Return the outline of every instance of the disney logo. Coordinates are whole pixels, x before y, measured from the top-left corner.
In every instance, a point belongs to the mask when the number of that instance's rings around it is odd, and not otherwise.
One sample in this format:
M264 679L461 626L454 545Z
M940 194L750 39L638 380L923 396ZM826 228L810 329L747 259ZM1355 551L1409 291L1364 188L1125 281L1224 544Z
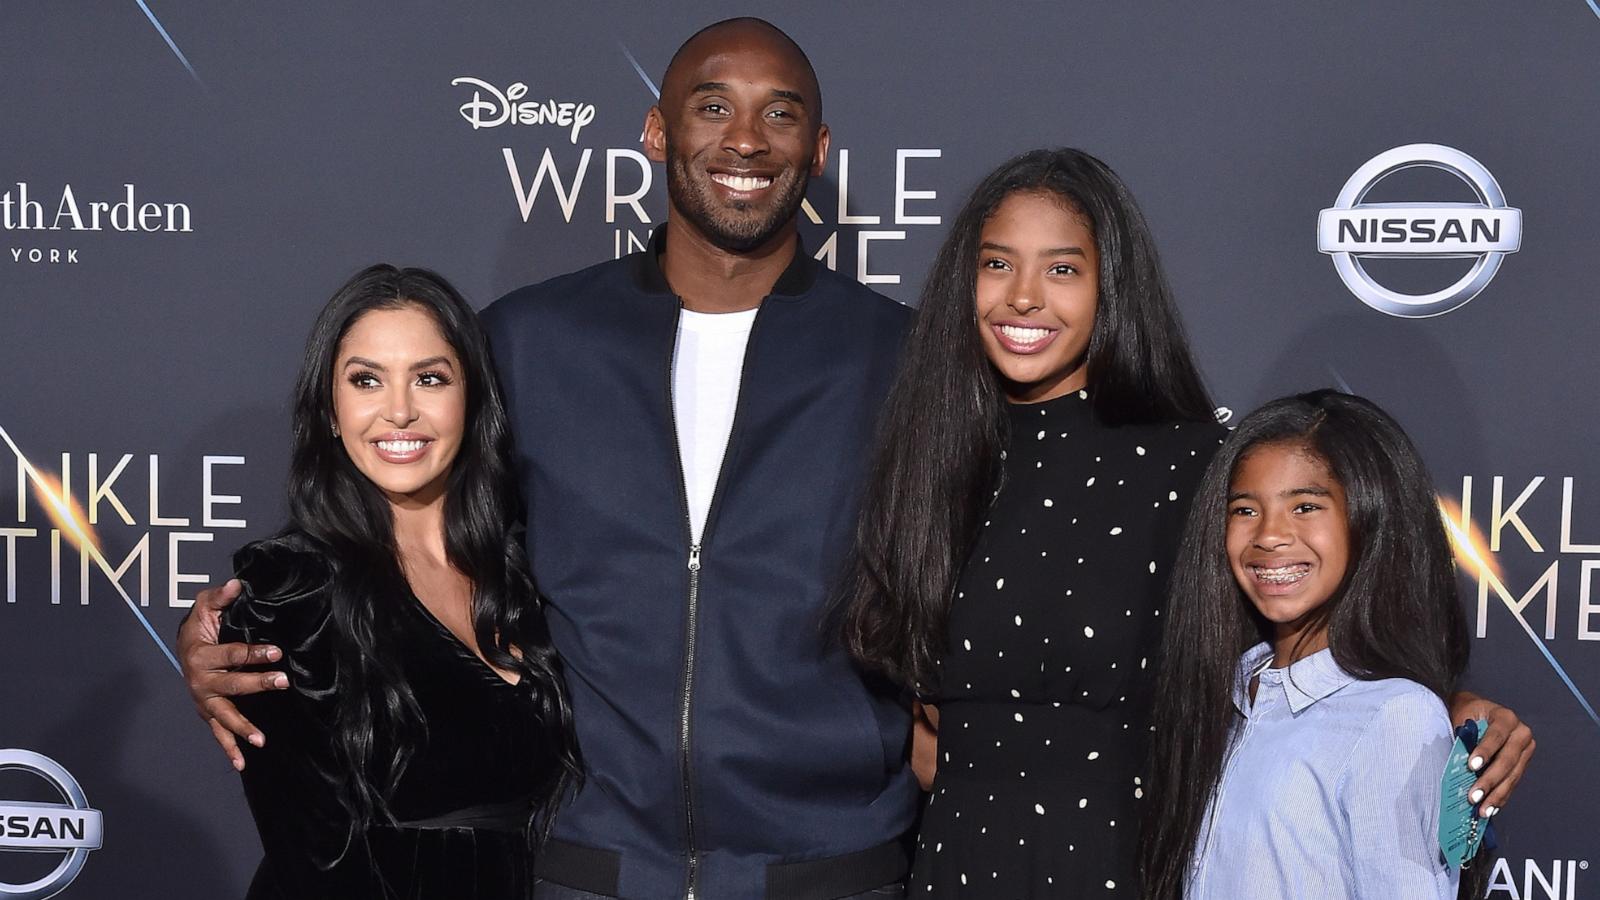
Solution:
M480 79L462 76L452 80L451 85L466 85L473 89L472 99L459 107L460 114L475 130L508 124L519 125L555 125L571 128L570 141L576 145L582 128L594 120L597 111L593 104L574 101L540 100L527 100L528 86L521 82L513 83L503 91Z

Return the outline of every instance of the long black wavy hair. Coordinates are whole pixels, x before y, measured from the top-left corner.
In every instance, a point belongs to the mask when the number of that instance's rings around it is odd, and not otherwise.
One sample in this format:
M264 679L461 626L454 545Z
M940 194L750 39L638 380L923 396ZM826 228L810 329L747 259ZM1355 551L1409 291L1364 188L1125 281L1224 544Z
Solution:
M1034 150L1012 158L982 180L953 222L925 283L917 316L884 411L840 604L844 642L858 662L902 685L931 690L942 653L954 585L1000 477L999 458L1007 436L1006 398L1000 378L985 354L977 320L975 295L981 231L1004 200L1016 192L1052 195L1087 221L1099 252L1098 303L1087 352L1088 389L1096 417L1110 425L1212 419L1214 408L1195 366L1147 224L1128 188L1106 164L1079 149Z
M1350 555L1345 576L1333 595L1317 612L1328 627L1328 644L1338 665L1359 679L1407 678L1446 698L1467 666L1469 643L1466 621L1458 600L1452 553L1432 482L1418 451L1396 421L1369 400L1329 389L1275 400L1245 418L1211 461L1194 498L1171 578L1153 718L1151 794L1140 846L1146 898L1180 899L1205 813L1220 778L1235 713L1232 696L1240 654L1273 633L1236 583L1226 548L1228 492L1239 465L1253 450L1268 445L1297 445L1318 457L1345 492Z
M338 723L333 736L335 751L346 773L339 799L359 831L374 821L393 821L386 804L418 746L408 736L426 737L426 725L412 690L401 674L391 629L396 619L382 608L411 591L398 559L390 501L355 465L332 430L337 355L343 338L358 319L374 310L419 309L431 316L461 362L466 399L463 441L447 477L443 513L447 560L472 582L472 622L479 649L492 665L519 674L519 686L535 697L547 745L536 763L553 769L541 807L548 812L581 771L569 699L525 557L516 484L509 468L513 453L507 419L486 339L473 310L450 284L430 270L376 264L358 273L334 294L313 325L294 392L292 451L288 484L289 530L305 534L323 553L330 571L331 615L337 627L336 653L339 675L351 681L337 693Z

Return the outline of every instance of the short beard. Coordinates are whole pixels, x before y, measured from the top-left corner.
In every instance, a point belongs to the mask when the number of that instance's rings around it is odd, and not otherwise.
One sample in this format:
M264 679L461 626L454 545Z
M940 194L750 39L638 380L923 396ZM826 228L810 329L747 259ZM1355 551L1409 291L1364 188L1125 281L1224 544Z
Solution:
M758 219L727 216L718 206L712 195L710 186L691 177L686 157L675 152L670 142L667 146L666 174L668 194L673 207L718 247L731 253L747 253L765 244L794 219L804 199L809 180L809 171L800 168L787 183L775 179L772 189L777 191L768 216ZM742 203L734 208L742 210L750 207Z

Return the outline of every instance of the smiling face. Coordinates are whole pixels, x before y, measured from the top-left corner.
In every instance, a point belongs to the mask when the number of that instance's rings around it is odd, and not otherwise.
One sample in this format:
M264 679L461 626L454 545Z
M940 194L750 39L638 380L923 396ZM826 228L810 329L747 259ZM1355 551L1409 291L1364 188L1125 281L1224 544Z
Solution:
M1227 550L1233 574L1251 604L1274 626L1278 665L1288 665L1287 651L1304 637L1303 654L1326 647L1326 620L1314 614L1335 594L1344 579L1351 555L1344 488L1331 475L1324 461L1299 443L1274 443L1254 447L1240 461L1229 486Z
M1004 389L1012 402L1037 402L1058 397L1087 386L1087 353L1098 301L1098 255L1093 234L1084 218L1053 193L1017 192L1006 197L982 227L976 278L976 311L985 353L1004 380Z
M734 253L748 252L787 235L803 199L809 177L821 175L827 157L828 131L820 122L820 93L809 63L779 32L758 24L736 22L702 32L680 50L664 80L660 102L647 116L644 142L648 158L665 163L669 198L675 217L716 246Z
M415 305L394 309L377 309L361 315L347 330L336 353L333 405L341 442L358 470L388 495L391 503L409 508L441 502L446 480L462 443L466 413L466 390L459 359L431 315Z

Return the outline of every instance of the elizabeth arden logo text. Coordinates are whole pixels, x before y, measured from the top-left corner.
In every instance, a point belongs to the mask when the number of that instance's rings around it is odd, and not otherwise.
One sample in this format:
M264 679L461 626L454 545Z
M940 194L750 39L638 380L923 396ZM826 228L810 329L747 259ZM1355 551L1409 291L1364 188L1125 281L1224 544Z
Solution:
M3 258L18 264L78 264L81 244L93 233L193 234L190 207L184 202L153 201L140 194L133 183L124 183L120 192L107 196L65 184L58 189L19 181L5 186L0 193L0 233L6 234Z

